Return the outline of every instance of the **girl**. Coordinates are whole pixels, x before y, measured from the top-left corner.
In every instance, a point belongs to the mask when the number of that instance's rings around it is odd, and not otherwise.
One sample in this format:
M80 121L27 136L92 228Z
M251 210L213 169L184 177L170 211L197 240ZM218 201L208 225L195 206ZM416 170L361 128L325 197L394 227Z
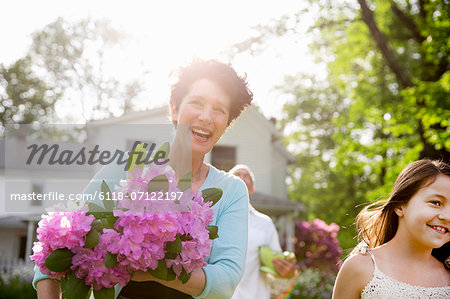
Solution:
M368 206L360 212L356 219L359 240L367 245L352 255L346 260L338 274L332 298L398 298L450 298L450 271L445 268L443 264L431 255L433 248L439 248L450 240L450 166L442 162L426 160L421 160L415 162L403 170L397 178L392 193L387 201L381 201Z
M248 215L248 194L245 184L239 179L204 162L205 155L211 150L230 124L252 101L252 93L248 90L245 77L239 77L231 66L214 60L208 61L195 61L190 65L180 70L178 80L172 87L170 102L171 118L175 126L182 125L190 126L189 135L192 147L192 187L193 191L214 187L222 188L223 192L222 198L214 205L214 216L212 224L219 227L219 238L214 240L206 266L193 272L189 280L184 285L180 280L166 281L158 280L147 272L137 271L129 284L122 289L116 287L116 295L120 291L119 298L126 299L151 298L191 298L195 296L202 298L230 298L243 273L247 243ZM37 271L33 283L37 288L39 298L59 298L60 294L59 282L48 278ZM92 193L100 189L101 178L110 177L109 173L118 173L117 169L109 165L102 169L90 183L85 192Z

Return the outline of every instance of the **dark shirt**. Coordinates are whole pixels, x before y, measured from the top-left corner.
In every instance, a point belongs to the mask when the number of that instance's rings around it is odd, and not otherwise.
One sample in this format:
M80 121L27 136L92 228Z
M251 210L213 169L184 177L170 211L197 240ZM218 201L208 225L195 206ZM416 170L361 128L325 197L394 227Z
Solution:
M146 282L140 282L130 281L120 292L119 298L130 299L166 299L176 298L185 299L192 299L193 297L189 295L176 290L165 286L159 283L150 281Z

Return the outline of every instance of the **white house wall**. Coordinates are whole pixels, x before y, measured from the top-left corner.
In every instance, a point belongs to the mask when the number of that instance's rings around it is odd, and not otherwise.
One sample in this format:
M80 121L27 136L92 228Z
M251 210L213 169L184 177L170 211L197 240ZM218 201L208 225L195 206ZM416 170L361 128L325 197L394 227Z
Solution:
M237 164L247 164L254 173L256 181L255 186L259 193L272 194L272 180L273 160L271 156L271 133L263 127L253 113L244 112L228 130L227 130L218 143L218 145L232 146L236 146L237 150Z

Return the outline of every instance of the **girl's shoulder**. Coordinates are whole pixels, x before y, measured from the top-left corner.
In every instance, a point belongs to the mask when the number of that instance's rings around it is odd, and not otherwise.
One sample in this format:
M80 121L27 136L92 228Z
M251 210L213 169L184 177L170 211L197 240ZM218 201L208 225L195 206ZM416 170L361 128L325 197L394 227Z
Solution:
M374 270L374 264L368 252L355 252L346 259L339 271L336 281L333 298L360 298L361 292L372 279Z
M347 268L347 271L351 271L353 273L362 277L368 278L367 282L371 279L374 268L374 263L370 255L369 250L358 250L350 255L345 261L342 266L342 268Z

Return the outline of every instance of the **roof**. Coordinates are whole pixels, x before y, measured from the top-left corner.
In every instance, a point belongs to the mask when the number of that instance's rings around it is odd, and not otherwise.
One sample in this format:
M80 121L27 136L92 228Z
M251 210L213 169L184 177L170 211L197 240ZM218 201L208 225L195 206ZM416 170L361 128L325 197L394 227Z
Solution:
M266 214L270 214L272 216L280 215L281 214L285 214L289 212L297 212L304 211L305 209L304 205L298 202L294 202L289 200L275 197L270 195L264 194L258 192L254 192L254 193L250 195L250 201L253 206L259 211Z

